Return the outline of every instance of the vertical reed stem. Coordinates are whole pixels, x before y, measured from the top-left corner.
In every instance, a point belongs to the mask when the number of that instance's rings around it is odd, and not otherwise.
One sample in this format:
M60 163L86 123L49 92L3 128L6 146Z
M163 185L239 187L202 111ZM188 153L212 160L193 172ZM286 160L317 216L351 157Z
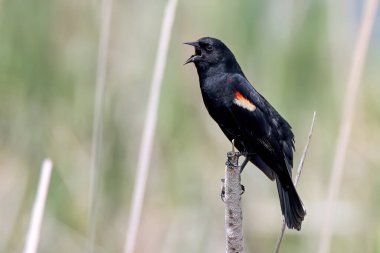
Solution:
M370 37L376 14L378 0L367 0L364 6L360 28L353 54L349 75L345 91L344 101L342 111L342 118L337 139L334 159L332 167L332 174L329 185L325 216L324 216L321 234L319 253L328 253L330 250L332 231L332 218L336 200L338 195L344 168L344 162L346 157L347 149L352 128L353 120L356 104L356 100L361 77Z
M158 48L157 51L156 58L148 103L147 111L139 153L135 183L134 187L129 220L129 224L125 242L124 253L133 253L135 249L136 240L142 209L146 186L146 183L149 171L149 164L151 156L152 147L157 118L157 114L159 102L160 90L166 63L168 49L171 35L171 31L176 11L177 0L168 0L163 18Z
M29 228L26 239L26 243L23 250L23 253L36 253L37 251L40 236L41 226L43 216L44 212L46 199L48 192L49 185L52 168L52 163L50 159L45 159L42 164L40 178L37 192L35 200L33 207Z

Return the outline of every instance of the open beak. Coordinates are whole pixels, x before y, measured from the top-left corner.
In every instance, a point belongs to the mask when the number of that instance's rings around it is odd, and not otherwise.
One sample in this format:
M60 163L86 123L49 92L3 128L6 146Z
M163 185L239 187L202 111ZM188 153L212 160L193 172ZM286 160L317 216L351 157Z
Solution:
M192 46L195 48L195 54L193 55L188 59L186 61L184 64L185 65L189 63L194 62L201 58L202 56L200 46L198 41L193 41L195 42L184 42L184 44Z

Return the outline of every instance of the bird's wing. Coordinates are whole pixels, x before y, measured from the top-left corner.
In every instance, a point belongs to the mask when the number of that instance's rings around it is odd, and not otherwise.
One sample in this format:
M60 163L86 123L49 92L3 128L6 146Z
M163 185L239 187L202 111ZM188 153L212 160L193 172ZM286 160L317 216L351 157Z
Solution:
M231 107L231 112L237 124L241 129L245 136L251 140L259 156L271 167L275 166L274 170L278 172L282 171L286 168L291 176L292 162L293 158L294 138L290 126L278 113L253 87L244 77L239 74L228 75L228 82L231 87L234 96Z
M261 98L266 106L267 112L269 116L270 114L270 118L272 125L277 131L280 143L282 147L283 152L285 156L285 160L287 164L288 169L291 174L291 169L293 166L293 151L295 150L294 141L294 135L292 131L292 129L290 125L273 107L270 103L266 101L266 99L259 94Z

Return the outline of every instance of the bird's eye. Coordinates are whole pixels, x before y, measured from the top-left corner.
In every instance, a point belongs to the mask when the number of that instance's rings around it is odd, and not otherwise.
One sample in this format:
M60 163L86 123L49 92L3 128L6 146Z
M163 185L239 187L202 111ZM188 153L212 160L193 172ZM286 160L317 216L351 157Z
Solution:
M206 46L206 50L209 52L211 52L213 50L213 46L209 44Z

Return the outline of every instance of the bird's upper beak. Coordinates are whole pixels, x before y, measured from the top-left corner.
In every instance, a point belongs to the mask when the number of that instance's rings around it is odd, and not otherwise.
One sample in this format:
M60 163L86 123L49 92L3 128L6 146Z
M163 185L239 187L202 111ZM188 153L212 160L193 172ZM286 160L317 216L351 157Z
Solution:
M191 42L184 42L184 44L189 45L195 47L199 47L199 42L198 41L195 41Z
M184 64L185 65L189 63L194 62L198 60L202 57L202 55L199 43L198 41L193 41L195 42L185 42L183 43L194 47L195 49L195 54L190 57Z

